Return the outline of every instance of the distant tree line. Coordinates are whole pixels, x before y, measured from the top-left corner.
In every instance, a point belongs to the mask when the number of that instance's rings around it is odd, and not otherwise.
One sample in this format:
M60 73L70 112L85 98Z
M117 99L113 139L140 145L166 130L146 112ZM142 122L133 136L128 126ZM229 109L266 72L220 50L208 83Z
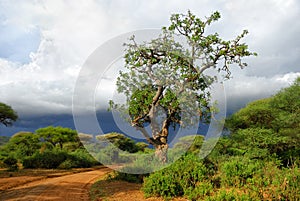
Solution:
M68 128L48 126L48 127L38 129L34 132L19 132L15 134L4 144L0 148L0 165L15 169L19 167L28 168L62 168L85 167L89 167L98 164L98 163L85 149L80 140L76 131Z

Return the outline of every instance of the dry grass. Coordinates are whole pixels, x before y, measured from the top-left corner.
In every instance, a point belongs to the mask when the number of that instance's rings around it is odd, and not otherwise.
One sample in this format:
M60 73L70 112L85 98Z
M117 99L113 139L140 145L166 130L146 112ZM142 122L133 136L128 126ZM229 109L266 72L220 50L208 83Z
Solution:
M123 181L111 180L106 180L105 178L100 180L94 184L93 185L90 191L90 196L93 201L164 201L164 199L159 197L157 197L145 198L143 192L139 189L141 189L141 184L131 183ZM183 198L175 198L171 201L187 201L187 199Z

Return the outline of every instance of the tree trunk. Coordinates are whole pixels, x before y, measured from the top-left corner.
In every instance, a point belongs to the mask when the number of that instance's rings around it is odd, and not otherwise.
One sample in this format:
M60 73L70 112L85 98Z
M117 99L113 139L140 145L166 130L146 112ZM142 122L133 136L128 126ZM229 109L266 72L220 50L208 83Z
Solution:
M169 122L167 118L163 123L162 129L158 137L155 139L157 143L156 142L155 149L155 154L156 158L157 158L163 163L167 163L168 159L167 157L168 147L167 139L169 132Z
M162 144L160 145L156 145L155 148L155 156L159 161L163 163L167 163L168 159L167 155L168 149L168 144Z

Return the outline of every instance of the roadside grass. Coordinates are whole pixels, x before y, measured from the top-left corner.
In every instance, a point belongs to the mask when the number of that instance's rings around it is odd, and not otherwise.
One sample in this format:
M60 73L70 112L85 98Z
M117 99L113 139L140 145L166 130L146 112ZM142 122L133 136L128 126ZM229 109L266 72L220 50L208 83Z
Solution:
M113 184L112 186L113 181L117 181L115 180L114 179L114 175L113 173L109 173L109 174L104 176L94 183L91 187L89 192L89 196L91 201L95 201L99 200L100 197L102 199L100 200L106 201L108 200L108 196L112 194L113 192L117 190Z

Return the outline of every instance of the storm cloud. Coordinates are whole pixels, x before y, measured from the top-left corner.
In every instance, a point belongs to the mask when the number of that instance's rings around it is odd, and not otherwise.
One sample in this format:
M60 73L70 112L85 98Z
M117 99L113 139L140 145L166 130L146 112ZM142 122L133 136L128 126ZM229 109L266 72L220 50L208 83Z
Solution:
M100 46L108 40L127 32L143 29L156 29L168 25L168 19L172 13L186 13L188 9L200 17L208 16L216 10L220 11L222 16L221 20L212 25L209 31L217 32L226 39L232 39L246 28L250 32L244 41L249 44L250 50L257 52L259 56L247 60L249 66L243 70L236 68L232 70L232 79L225 82L228 110L233 111L243 106L249 101L269 96L290 85L296 77L300 75L300 42L298 38L300 34L300 2L296 0L268 0L262 1L234 0L226 1L192 0L188 1L170 0L162 1L130 0L126 1L118 0L93 0L80 0L75 3L71 1L12 1L0 1L0 101L9 104L17 111L20 116L41 115L72 115L72 98L77 76L88 57ZM109 98L104 89L98 102L106 102ZM113 85L106 88L107 94L114 90ZM106 104L99 104L98 110L106 109ZM106 79L108 83L113 84L112 79L109 75Z

